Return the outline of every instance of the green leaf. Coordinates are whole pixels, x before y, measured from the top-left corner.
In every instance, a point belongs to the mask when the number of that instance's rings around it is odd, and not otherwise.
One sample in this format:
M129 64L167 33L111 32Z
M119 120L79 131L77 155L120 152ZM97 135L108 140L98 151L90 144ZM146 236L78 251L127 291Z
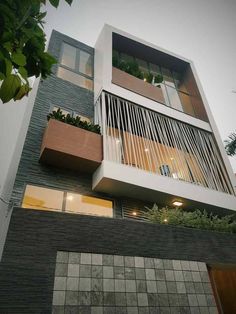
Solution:
M21 82L20 78L16 75L14 74L10 74L9 76L4 79L0 88L0 99L1 99L3 103L5 103L9 101L14 98L14 97L18 92L21 86Z
M70 5L71 5L73 1L74 0L64 0Z
M22 99L25 95L29 95L28 94L31 89L28 84L25 84L21 86L14 98L15 101L18 100Z
M43 12L38 15L38 20L41 20L46 16L47 12Z
M5 58L6 70L6 77L10 75L12 71L12 62L9 60Z
M23 67L20 66L18 70L21 76L25 79L27 79L28 75L28 74L27 70Z
M59 4L59 0L49 0L49 1L53 7L54 6L56 8L57 8Z
M12 56L12 61L17 64L17 65L22 66L26 65L26 58L24 54L18 52L16 53L12 53L11 58Z

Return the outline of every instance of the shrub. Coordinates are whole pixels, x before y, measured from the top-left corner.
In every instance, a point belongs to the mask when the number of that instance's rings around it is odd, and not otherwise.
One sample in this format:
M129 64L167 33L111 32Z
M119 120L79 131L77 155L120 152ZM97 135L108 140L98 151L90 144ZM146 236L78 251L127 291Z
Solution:
M147 212L144 213L145 216L150 222L162 224L177 225L181 225L187 227L203 229L208 230L213 230L223 232L227 232L236 233L236 226L235 215L228 215L220 218L216 215L211 214L213 213L208 214L205 210L203 211L198 210L192 211L185 211L179 208L172 208L164 207L159 209L155 203L152 208L147 208Z

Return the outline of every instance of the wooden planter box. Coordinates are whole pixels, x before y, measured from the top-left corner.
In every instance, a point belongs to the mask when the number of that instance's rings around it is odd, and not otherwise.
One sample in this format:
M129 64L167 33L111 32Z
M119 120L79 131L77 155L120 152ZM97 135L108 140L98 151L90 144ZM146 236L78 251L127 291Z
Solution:
M41 152L39 162L58 167L91 173L95 171L97 167L101 164L102 158L102 136L98 134L73 126L64 123L53 119L50 119L44 134L41 148Z
M166 104L165 103L164 96L162 92L161 88L156 87L151 84L146 82L131 75L114 67L112 69L112 83L141 95L148 98L158 102Z

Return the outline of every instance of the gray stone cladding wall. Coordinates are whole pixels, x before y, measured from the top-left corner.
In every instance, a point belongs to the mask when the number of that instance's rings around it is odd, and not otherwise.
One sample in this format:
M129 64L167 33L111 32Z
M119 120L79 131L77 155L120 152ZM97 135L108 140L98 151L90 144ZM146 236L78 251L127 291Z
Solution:
M96 314L156 314L160 313L179 314L201 313L216 314L218 313L207 269L206 264L201 262L181 260L175 260L141 257L69 252L57 251L53 293L52 310L52 314L67 314L71 313Z
M17 206L21 205L22 199L26 184L38 185L43 187L56 188L88 195L102 196L103 195L92 192L92 176L85 174L75 172L56 168L38 163L43 134L47 124L47 115L54 105L55 106L76 111L80 114L88 117L93 118L94 112L94 94L90 91L59 78L56 75L58 65L54 65L53 70L53 75L45 80L40 82L32 114L16 177L12 195L12 199ZM48 51L59 60L61 51L62 43L65 42L88 52L93 55L94 49L86 45L58 32L53 31L50 41ZM114 205L116 210L119 203L117 200ZM117 216L120 216L120 210L117 210Z

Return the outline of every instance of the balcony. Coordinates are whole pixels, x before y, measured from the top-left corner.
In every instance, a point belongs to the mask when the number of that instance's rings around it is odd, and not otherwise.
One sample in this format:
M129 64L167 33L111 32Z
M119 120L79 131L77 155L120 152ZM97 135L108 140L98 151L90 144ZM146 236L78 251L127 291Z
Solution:
M156 202L172 206L172 201L180 199L188 208L205 208L215 206L231 209L235 209L235 200L234 191L227 174L213 137L211 133L195 128L184 123L167 117L107 93L103 92L96 105L98 123L102 126L104 159L102 163L93 176L93 190L123 196L138 198L145 201Z
M39 162L46 164L51 165L56 167L91 173L93 173L102 162L102 139L101 135L78 128L53 119L50 119L44 134L41 149Z

